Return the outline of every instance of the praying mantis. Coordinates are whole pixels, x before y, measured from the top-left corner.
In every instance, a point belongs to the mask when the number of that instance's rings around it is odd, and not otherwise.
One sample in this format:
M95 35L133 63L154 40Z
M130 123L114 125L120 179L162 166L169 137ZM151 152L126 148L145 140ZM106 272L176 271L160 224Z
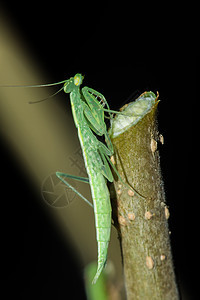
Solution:
M109 158L113 153L113 148L106 127L104 120L104 111L111 112L108 104L104 96L91 88L85 87L80 90L80 86L83 80L83 76L81 74L77 74L64 83L64 92L69 93L74 121L78 131L78 135L80 142L83 154L86 170L87 170L88 178L78 177L59 172L55 172L59 179L76 192L77 192L64 178L71 178L85 182L88 182L90 185L93 202L96 229L96 233L98 248L98 262L97 271L93 281L95 284L106 263L108 246L110 240L111 222L111 211L110 196L107 185L107 180L111 182L113 181L113 176L108 164ZM107 146L100 142L93 133L100 136L104 135ZM88 200L78 192L78 195L88 203ZM102 103L107 106L108 109L104 109L101 103L97 99L99 98Z
M52 97L62 90L66 93L70 94L71 107L75 125L78 131L78 135L82 151L88 178L75 176L58 171L56 173L57 177L66 185L76 193L94 209L97 242L98 246L98 262L96 274L92 283L95 284L101 273L106 263L108 247L110 239L111 225L111 209L110 196L106 181L113 182L113 176L109 165L110 161L110 156L114 154L113 147L106 126L104 119L104 112L108 112L110 120L112 117L112 113L120 113L111 110L104 96L100 93L88 87L84 87L80 89L83 80L83 76L79 73L74 76L67 80L61 81L56 83L30 86L8 86L11 87L39 87L52 86L64 83L63 87L57 92L50 97ZM90 185L93 202L93 205L71 185L67 182L67 178L69 178L91 184ZM106 145L98 140L97 136L104 136ZM41 100L29 103L37 103L46 100L46 98Z
M50 97L52 97L62 90L66 93L70 94L71 107L75 125L78 131L78 135L82 151L88 178L75 176L58 171L56 173L57 177L66 185L76 193L94 209L96 232L96 236L98 247L98 261L97 270L92 283L96 283L106 263L108 247L110 239L111 225L111 211L110 194L107 185L107 180L113 182L113 176L109 164L111 165L121 181L123 182L116 169L110 159L114 152L112 143L108 132L107 131L104 112L108 112L111 122L113 118L112 114L115 113L122 115L124 113L111 110L104 96L100 93L91 88L87 87L80 88L83 81L83 76L79 73L70 79L50 84L27 86L25 87L40 87L51 86L64 83L63 87L57 92ZM90 185L93 205L71 185L67 182L66 178L69 178L91 184ZM97 136L104 136L106 145L98 140ZM46 100L45 99L29 103L37 103ZM124 183L129 189L133 189L128 184ZM9 86L13 88L17 86Z

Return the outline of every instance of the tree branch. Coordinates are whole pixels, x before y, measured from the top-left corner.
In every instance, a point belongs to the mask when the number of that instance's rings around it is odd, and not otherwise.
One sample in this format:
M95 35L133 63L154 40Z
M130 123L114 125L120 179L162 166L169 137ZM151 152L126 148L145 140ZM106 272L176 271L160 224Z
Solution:
M136 101L130 104L122 110L123 114L116 117L112 124L109 132L115 151L114 159L116 167L122 179L130 185L133 189L129 189L121 183L119 179L114 183L116 192L117 211L114 210L114 220L118 220L117 228L120 236L124 268L125 282L127 295L127 299L152 299L156 300L167 299L171 300L179 298L175 280L170 244L168 223L169 211L165 203L165 196L162 178L161 177L159 154L157 148L157 142L163 143L163 137L157 132L156 114L158 99L152 92L146 92L139 97ZM127 121L126 113L132 113L133 117L128 125L123 123Z

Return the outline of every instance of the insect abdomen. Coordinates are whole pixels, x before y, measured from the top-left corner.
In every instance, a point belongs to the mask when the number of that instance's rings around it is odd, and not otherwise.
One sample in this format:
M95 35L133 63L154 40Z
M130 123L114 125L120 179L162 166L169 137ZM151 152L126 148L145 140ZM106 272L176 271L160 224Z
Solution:
M111 209L110 209L109 213L104 213L98 214L100 213L95 213L96 231L96 235L98 246L98 265L96 274L93 280L93 283L97 283L96 282L102 271L106 263L108 247L110 239L111 223Z
M98 175L102 178L98 178L99 185L93 186L94 187L91 186L92 193L94 196L93 200L94 206L95 219L96 227L96 235L98 246L98 265L96 274L94 278L93 283L97 283L96 282L102 271L106 263L108 246L110 240L111 222L111 210L110 197L106 183L106 182L102 174ZM104 195L104 197L100 197L100 194L98 190L101 185L101 191L103 191Z

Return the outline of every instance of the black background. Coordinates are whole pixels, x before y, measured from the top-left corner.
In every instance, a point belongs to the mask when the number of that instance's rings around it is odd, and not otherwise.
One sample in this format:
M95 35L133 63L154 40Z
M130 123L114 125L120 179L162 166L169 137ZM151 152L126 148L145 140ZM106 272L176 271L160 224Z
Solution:
M171 215L169 220L175 269L183 299L193 299L194 281L193 269L195 262L193 253L195 246L192 235L193 229L191 222L194 208L198 203L194 193L194 183L192 179L193 143L194 137L192 127L194 108L196 104L195 85L195 47L191 33L192 27L185 15L171 7L157 8L160 12L148 7L138 7L124 3L100 5L93 3L93 6L77 3L50 2L40 1L21 3L15 1L11 4L2 4L6 15L25 41L27 50L41 65L48 76L47 82L56 82L80 72L85 75L85 84L103 93L113 109L119 109L133 92L136 96L147 90L159 91L161 102L159 106L158 120L160 133L164 134L165 144L160 148L162 172L165 184L166 196ZM7 146L1 144L1 159L7 163L1 166L1 183L9 197L5 197L2 191L1 200L3 205L1 217L1 242L3 266L2 273L4 278L3 285L8 296L20 296L20 299L68 299L69 294L73 295L72 299L84 299L84 290L78 263L73 258L73 249L62 244L62 240L49 218L34 200L38 195L21 168L19 163L15 161ZM20 209L17 203L9 203L7 198L14 199L19 195ZM63 97L63 109L66 109L65 97ZM184 289L190 297L184 298Z

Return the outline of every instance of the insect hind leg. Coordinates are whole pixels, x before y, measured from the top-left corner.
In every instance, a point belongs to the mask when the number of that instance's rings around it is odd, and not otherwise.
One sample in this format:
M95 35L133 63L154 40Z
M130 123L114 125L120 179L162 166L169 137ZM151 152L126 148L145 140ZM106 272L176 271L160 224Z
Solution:
M89 201L79 192L70 184L66 181L63 177L69 178L79 181L86 183L89 183L89 179L85 177L80 177L64 173L60 172L56 172L56 176L66 185L72 190L81 198L88 204L92 207L93 207L92 203Z
M144 199L146 199L146 197L141 194L133 187L127 182L124 181L120 175L117 169L112 162L110 158L107 154L104 154L108 161L111 166L116 174L123 185L123 186L129 190L132 190L135 194Z

